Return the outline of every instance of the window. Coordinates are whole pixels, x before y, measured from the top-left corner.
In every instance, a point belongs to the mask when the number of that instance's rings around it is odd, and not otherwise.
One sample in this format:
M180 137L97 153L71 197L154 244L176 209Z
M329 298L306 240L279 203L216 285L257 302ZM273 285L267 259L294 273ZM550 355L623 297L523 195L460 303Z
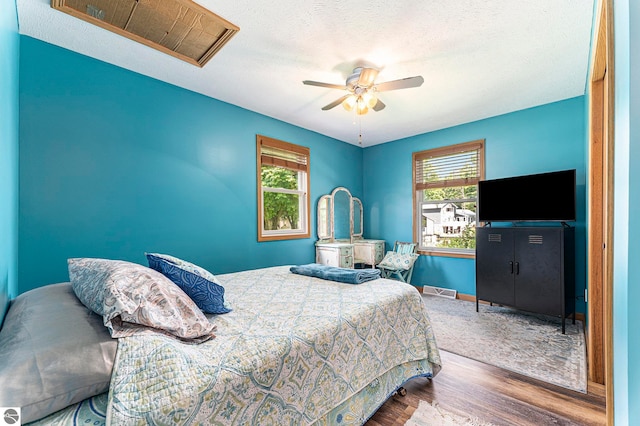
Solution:
M309 194L310 185L308 176L309 162L309 148L300 146L263 136L257 135L256 139L257 151L258 225L258 241L264 241L303 238L309 238L310 207Z
M471 142L440 148L413 153L414 226L414 239L419 242L419 252L426 254L466 257L472 257L475 253L476 206L478 182L484 178L484 139Z

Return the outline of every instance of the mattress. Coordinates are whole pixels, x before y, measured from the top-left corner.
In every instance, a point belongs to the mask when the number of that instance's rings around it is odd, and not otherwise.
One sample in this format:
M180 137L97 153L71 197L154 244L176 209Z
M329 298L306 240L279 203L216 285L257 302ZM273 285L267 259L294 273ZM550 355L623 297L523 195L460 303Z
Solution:
M109 424L198 424L202 423L243 425L290 424L363 424L396 389L414 376L434 377L440 369L440 358L428 315L419 292L412 286L394 280L379 279L359 284L346 284L290 273L288 265L245 271L217 276L225 291L225 298L233 308L231 313L209 316L216 325L216 338L200 344L188 344L165 335L152 332L120 339L109 392L74 405L34 424L84 424L101 420Z

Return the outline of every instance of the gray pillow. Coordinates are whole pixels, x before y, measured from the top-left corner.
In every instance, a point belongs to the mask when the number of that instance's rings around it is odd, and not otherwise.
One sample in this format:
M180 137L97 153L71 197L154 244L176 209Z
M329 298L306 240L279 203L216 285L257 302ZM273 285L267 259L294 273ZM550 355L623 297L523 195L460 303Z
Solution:
M100 316L87 309L74 294L70 283L60 283L37 288L22 294L12 301L0 334L0 406L21 406L23 423L36 420L75 403L107 391L109 384L117 347L117 339L112 339Z

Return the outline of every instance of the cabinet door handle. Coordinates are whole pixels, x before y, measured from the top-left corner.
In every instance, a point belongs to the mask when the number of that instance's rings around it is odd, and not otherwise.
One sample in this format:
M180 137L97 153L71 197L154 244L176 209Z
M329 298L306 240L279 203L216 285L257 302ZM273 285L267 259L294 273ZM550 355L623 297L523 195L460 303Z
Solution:
M514 262L512 261L509 262L510 268L511 273L510 271L510 273L513 274L514 272Z
M516 269L516 275L519 275L519 262L517 262L515 263Z

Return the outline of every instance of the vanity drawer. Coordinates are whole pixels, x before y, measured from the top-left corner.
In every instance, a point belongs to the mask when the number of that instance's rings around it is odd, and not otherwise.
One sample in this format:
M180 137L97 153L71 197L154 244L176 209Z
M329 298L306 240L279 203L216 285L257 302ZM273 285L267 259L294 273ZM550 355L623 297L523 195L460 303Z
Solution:
M383 259L385 251L385 240L369 240L363 239L361 240L354 241L355 253L354 251L355 262L370 265L374 267Z
M318 263L331 266L347 268L353 268L353 253L354 249L352 244L332 243L326 244L316 244L316 263Z
M376 265L381 262L384 257L385 251L385 244L383 240L381 243L376 245L375 252Z
M340 261L341 264L338 266L345 268L353 268L354 266L353 260L353 256L341 256Z

